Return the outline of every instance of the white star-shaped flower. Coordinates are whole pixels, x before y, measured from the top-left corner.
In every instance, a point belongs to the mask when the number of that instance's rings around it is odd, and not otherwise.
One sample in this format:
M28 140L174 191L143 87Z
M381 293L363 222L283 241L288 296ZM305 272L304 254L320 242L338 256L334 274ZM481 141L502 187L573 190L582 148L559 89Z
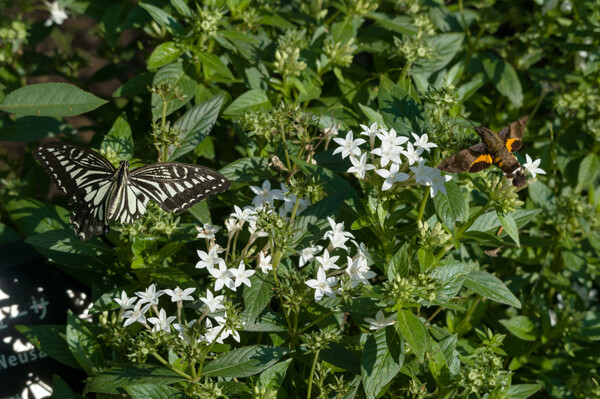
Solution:
M44 26L48 27L53 24L60 25L64 22L64 20L68 19L68 16L66 12L64 7L62 7L58 1L54 1L51 3L45 2L46 6L47 6L50 13L50 17L45 21Z
M543 169L539 168L540 162L541 164L541 159L538 159L534 161L531 158L527 153L526 156L526 162L522 166L530 172L534 179L536 176L536 174L546 174L546 173Z
M270 272L269 271L273 269L271 262L272 257L269 255L267 256L265 252L261 251L260 253L259 251L258 267L260 268L262 272L266 274Z
M137 304L149 303L157 306L159 297L165 293L162 290L156 291L156 285L152 284L144 291L135 292L140 299Z
M209 223L205 223L203 227L195 226L195 227L198 232L197 238L214 239L215 237L215 233L217 233L220 228L218 227L214 227Z
M312 247L308 247L300 251L299 266L300 267L302 267L313 260L314 259L316 254L320 252L323 248L322 246L316 245Z
M379 129L377 122L375 122L370 126L360 124L360 127L364 130L359 134L372 138L376 137L377 133L381 132L380 131L380 127Z
M319 301L325 295L335 299L336 294L332 287L336 285L338 281L338 277L331 277L327 278L326 274L323 268L319 267L317 274L317 279L312 279L305 282L309 287L315 289L315 293L314 295L315 301Z
M380 169L375 172L386 180L384 181L382 187L383 191L389 190L395 183L402 182L408 179L409 175L405 173L399 172L399 164L395 163L391 163L390 170L384 169Z
M402 151L402 153L407 159L409 163L409 165L413 165L415 162L419 163L422 159L423 158L419 155L421 154L423 150L419 148L419 149L415 150L414 146L410 142L407 144L407 148L406 151Z
M124 310L130 309L134 307L134 303L138 300L135 296L130 298L128 297L126 292L122 291L120 299L119 297L113 299L113 300L120 305L121 309Z
M361 154L360 145L366 142L364 139L359 138L354 140L352 131L349 131L344 139L340 138L336 138L332 139L340 146L334 150L333 155L341 153L343 159L349 156L360 156Z
M437 146L437 144L428 142L428 135L424 134L420 137L416 134L415 133L411 133L415 140L415 146L421 149L421 150L425 150L430 153L430 148L438 147Z
M408 141L408 138L404 136L397 136L396 130L392 129L388 131L382 129L376 136L381 140L382 144L386 144L392 147L401 147L404 143ZM402 150L402 148L399 149Z
M325 271L329 270L330 269L339 269L339 267L335 263L339 258L339 256L336 256L330 257L329 251L326 248L323 253L321 257L317 256L316 259L317 261Z
M153 325L152 331L161 331L170 332L170 326L172 322L176 319L176 316L171 316L167 317L165 310L161 309L159 312L158 318L156 317L152 317L148 318L148 322L152 323Z
M429 167L424 165L424 160L420 160L417 166L410 167L410 170L414 173L415 177L415 182L418 184L428 185L430 181L430 176L434 168Z
M332 229L324 234L323 239L329 239L331 244L333 248L342 248L346 250L348 249L345 244L347 240L354 237L352 233L344 231L344 223L336 223L335 220L328 216L328 221Z
M206 297L203 297L199 298L208 308L211 313L213 313L217 311L217 310L224 309L224 305L222 304L224 300L224 295L222 295L214 296L212 292L208 288L207 292Z
M370 324L370 329L373 330L377 330L384 327L389 326L394 324L396 320L395 316L391 316L387 318L386 319L384 313L380 310L379 310L376 315L375 319L369 318L365 318L364 320Z
M366 259L359 256L353 261L351 257L347 257L348 266L345 272L348 274L351 280L351 286L355 287L359 284L371 285L368 280L376 276L377 274L369 269Z
M452 179L452 177L447 175L442 175L441 170L436 168L432 168L432 170L429 176L429 181L427 185L430 185L430 194L431 198L435 197L438 191L442 192L443 194L447 195L447 191L444 184Z
M371 151L371 154L381 157L380 161L380 165L383 167L387 165L390 161L394 163L401 164L402 162L400 156L403 150L403 146L394 146L387 142L383 142L379 148L376 148Z
M246 270L245 265L242 260L237 268L233 268L229 269L229 273L230 272L234 280L234 285L236 288L244 284L249 287L251 286L251 281L250 283L249 277L253 275L256 272L253 270Z
M273 205L275 199L279 199L281 196L281 190L277 189L271 190L271 184L269 180L265 180L263 183L261 188L254 186L250 186L250 189L254 192L255 196L251 204L256 207L263 205L267 203Z
M214 286L215 291L219 291L225 287L235 291L235 284L232 278L231 272L227 268L225 262L221 262L223 263L219 263L219 268L214 267L210 269L208 269L210 273L215 279L215 288Z
M123 316L125 320L123 325L126 327L131 324L137 321L137 322L142 323L146 323L146 319L145 314L151 306L149 303L143 306L138 301L138 303L133 310L128 310L123 313Z
M163 292L171 297L171 301L174 302L189 300L194 300L194 299L190 294L195 291L196 288L191 287L184 290L183 290L178 287L177 286L174 290L168 289L163 290Z
M214 266L216 264L224 263L224 260L219 257L218 253L223 251L218 245L213 245L207 254L205 251L197 250L197 253L200 259L197 263L195 267L200 269L202 268L206 268L210 271Z
M371 164L367 164L367 154L366 152L361 155L360 160L355 157L351 157L350 159L353 165L353 166L348 169L347 173L356 173L360 179L364 179L366 171L375 169L375 166Z

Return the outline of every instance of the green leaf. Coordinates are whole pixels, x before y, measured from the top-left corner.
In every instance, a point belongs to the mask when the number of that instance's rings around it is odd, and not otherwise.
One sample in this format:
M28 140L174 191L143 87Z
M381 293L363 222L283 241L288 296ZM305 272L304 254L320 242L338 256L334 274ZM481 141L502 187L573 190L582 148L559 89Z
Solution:
M113 97L118 97L138 95L145 95L149 93L148 87L151 86L154 78L154 73L142 73L135 76L126 82L122 85L113 93Z
M523 100L523 96L522 87L516 72L514 68L508 62L492 53L488 53L488 57L483 60L483 66L487 76L495 86L498 91L510 100L515 107L521 107Z
M396 276L405 277L408 275L409 268L409 264L408 247L409 243L405 242L398 250L393 256L386 268L386 274L387 278L391 281L395 280Z
M498 218L500 222L504 229L517 245L520 246L519 236L518 229L516 223L513 218L509 214L505 215L498 213Z
M464 38L464 33L443 33L432 37L427 43L432 50L432 58L421 61L416 64L410 69L410 73L432 73L441 70L452 61L452 60L461 49Z
M243 292L244 308L243 317L242 315L243 320L248 320L254 322L260 314L270 302L271 298L274 294L274 283L269 279L269 275L265 274L261 272L256 273L250 277L251 285L250 287L245 287Z
M365 115L369 121L369 127L372 122L376 122L379 128L380 127L381 128L386 126L382 115L377 111L367 106L360 104L358 104L360 109Z
M251 157L244 157L246 158L241 158L229 164L221 169L220 173L228 179L232 181L243 182L258 182L272 177L276 172L269 167L269 158Z
M211 223L211 216L207 201L201 201L195 205L188 209L188 210L202 225L206 223Z
M169 150L170 154L167 160L172 161L193 150L200 144L209 133L216 122L224 98L221 94L216 96L193 107L189 110L179 119L175 122L174 127L181 130L180 139L180 143L177 147L170 145Z
M359 375L361 374L360 361L361 360L354 351L348 349L342 345L337 343L331 343L319 352L319 358L324 361L332 365Z
M258 378L259 383L261 387L264 387L274 392L277 392L281 390L283 385L286 374L292 360L291 358L284 361L277 363L263 371Z
M49 116L58 117L79 115L90 111L99 107L108 101L101 99L90 93L84 91L71 84L61 83L41 83L22 87L8 94L0 104L0 109L10 113L21 115L44 116Z
M132 399L146 399L150 398L155 399L189 399L190 397L179 390L163 384L159 385L149 383L144 384L124 386L124 390L130 395Z
M423 362L425 353L430 346L429 343L429 334L423 322L416 317L411 310L402 309L397 312L398 327L410 347L418 358L420 362Z
M66 336L68 348L80 366L85 370L88 375L93 374L103 368L103 356L102 349L94 334L86 327L83 320L75 316L69 311L67 317Z
M480 231L485 232L499 228L501 224L496 212L492 211L485 213L477 218L471 226L466 231ZM509 214L513 219L517 225L518 228L522 228L526 225L538 215L541 213L541 209L519 209Z
M31 198L12 199L6 205L6 209L12 220L20 231L26 236L30 236L37 233L42 233L58 229L64 229L69 228L69 211L56 205L46 203Z
M312 243L321 239L326 230L330 228L327 218L336 216L339 212L347 195L346 191L340 191L317 202L306 209L297 218L294 224L294 229L298 231L293 241L299 249L303 249Z
M509 387L506 394L508 398L515 399L525 399L531 396L541 389L541 385L537 384L516 384L518 385L513 385Z
M170 41L161 44L156 47L150 56L147 62L147 66L149 70L156 69L175 61L180 55L181 55L182 51L174 42Z
M185 379L173 371L165 367L151 364L138 364L136 365L131 365L114 367L102 372L95 376L89 376L85 388L85 392L94 392L110 394L122 394L123 388L138 385L167 385L177 383Z
M138 3L143 8L149 13L153 20L157 22L161 26L168 30L171 34L176 35L181 35L183 32L183 28L179 22L166 12L159 8L153 5L146 3Z
M54 374L52 384L52 396L49 398L59 399L63 398L78 399L84 399L83 396L76 393L69 386L60 376Z
M480 295L496 302L506 304L521 309L521 304L519 300L508 288L501 280L487 272L479 270L473 270L466 278L464 284L467 288Z
M115 251L99 239L93 239L86 241L79 241L76 237L72 229L68 228L66 229L59 229L51 230L38 234L27 237L25 241L29 244L34 246L68 254L86 255L90 257L99 257L103 255L112 255Z
M395 129L400 135L409 135L410 132L421 134L425 132L427 117L424 110L408 92L404 88L402 85L393 83L391 80L383 76L380 83L378 100L381 113L387 126Z
M227 107L223 113L226 116L240 116L246 112L258 112L271 110L272 106L266 94L263 90L249 90L238 97Z
M505 328L513 334L520 339L527 341L536 341L538 338L538 334L536 334L536 328L534 324L528 317L523 315L521 315L506 319L498 320Z
M404 361L405 352L403 343L399 336L393 328L385 328L379 330L372 334L363 334L361 337L361 342L363 346L361 361L361 376L364 389L368 398L374 398L379 396L384 387L392 381L397 376L401 369Z
M582 160L579 166L578 175L578 188L581 189L589 184L594 181L600 172L600 160L598 156L594 153L590 153Z
M274 364L285 355L291 351L287 348L262 345L250 345L241 348L235 349L206 364L202 370L202 377L218 377L243 378L258 374Z
M227 81L231 81L235 80L235 79L228 67L221 60L217 55L205 52L199 51L194 53L198 58L201 63L206 74L210 76L213 80L217 77L223 78ZM223 79L217 79L217 81L223 81Z
M153 84L166 83L171 85L180 89L182 95L182 99L174 98L170 99L167 104L166 111L167 116L176 110L188 103L194 95L197 84L192 78L188 76L183 66L183 62L180 59L175 62L163 67L155 74L152 82ZM151 101L151 105L153 120L161 118L163 110L163 99L157 94L152 92Z
M23 142L32 141L36 141L43 138L54 137L60 134L72 135L76 132L69 125L54 118L48 117L25 116L17 119L13 122L6 120L4 125L0 129L0 140L5 141L18 141Z
M420 272L422 273L426 273L433 265L435 261L435 256L429 251L422 248L418 248L420 249L417 252L417 257L419 262L420 268Z
M185 0L170 0L171 5L175 8L178 13L184 16L191 17L194 15L188 6Z
M133 141L131 128L128 122L124 111L115 121L113 125L101 144L101 150L105 152L111 150L115 152L120 159L125 160L131 159L133 152Z
M30 326L18 325L14 328L25 336L37 348L55 360L68 366L79 369L80 367L77 361L70 352L66 340L65 325L32 325Z
M467 221L469 216L469 206L467 194L462 191L454 181L445 182L445 186L447 191L447 196L441 195L436 195L433 199L434 206L437 214L444 225L451 230L454 229L456 223L458 222L463 223Z

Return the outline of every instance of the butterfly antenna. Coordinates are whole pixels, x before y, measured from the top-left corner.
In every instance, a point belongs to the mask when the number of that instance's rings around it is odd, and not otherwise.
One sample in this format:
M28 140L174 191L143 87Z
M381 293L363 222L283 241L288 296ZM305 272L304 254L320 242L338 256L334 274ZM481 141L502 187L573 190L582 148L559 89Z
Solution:
M459 116L468 122L475 128L476 128L478 127L474 125L470 120L459 114Z

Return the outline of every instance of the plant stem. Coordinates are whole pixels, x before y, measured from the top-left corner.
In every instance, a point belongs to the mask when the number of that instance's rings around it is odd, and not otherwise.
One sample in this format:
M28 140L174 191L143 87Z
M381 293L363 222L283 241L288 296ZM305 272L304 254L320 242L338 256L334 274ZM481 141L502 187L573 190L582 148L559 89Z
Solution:
M307 399L311 399L311 394L313 379L316 368L318 357L320 351L316 351L312 364L310 373L309 378L309 382L307 394Z

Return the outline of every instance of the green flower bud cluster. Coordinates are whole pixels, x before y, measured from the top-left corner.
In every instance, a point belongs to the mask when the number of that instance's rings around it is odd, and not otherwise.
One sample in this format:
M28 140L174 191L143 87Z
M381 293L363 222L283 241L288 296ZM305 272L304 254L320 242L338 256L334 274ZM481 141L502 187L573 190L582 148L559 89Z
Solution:
M297 48L283 50L277 49L275 55L275 61L273 65L275 71L285 79L299 76L306 67L308 65L303 61L299 61L300 53L300 49Z
M334 42L332 38L327 38L324 42L323 53L330 59L332 64L341 67L347 67L351 65L353 59L353 55L358 47L354 43L354 37L345 42Z
M440 247L444 246L447 242L451 240L452 236L443 229L443 225L438 221L430 230L430 227L426 221L424 222L420 220L418 222L418 231L420 247L426 249L431 250Z
M323 349L328 348L331 343L336 343L340 341L342 337L341 332L339 329L328 328L328 329L314 331L300 335L300 339L304 342L300 345L308 353L315 353Z
M17 20L13 20L10 24L0 27L0 39L4 42L9 42L13 43L20 42L24 42L27 36L27 32L25 23Z
M427 109L431 119L439 123L445 119L449 111L458 105L460 100L458 92L453 84L445 84L440 88L430 87L428 91L424 96L427 101L428 106Z
M581 110L586 110L590 112L596 112L600 107L600 97L594 87L591 86L579 89L575 89L569 92L558 93L555 99L555 107L558 112L566 115L570 115Z
M380 1L372 0L346 0L348 11L347 10L348 15L357 15L362 16L374 11L379 7Z
M427 60L433 58L433 48L429 45L428 41L422 38L418 38L415 36L406 35L402 38L395 37L394 42L396 53L403 57L406 61L406 63L411 65L420 61Z
M487 195L492 206L499 212L503 214L508 214L522 207L524 203L519 198L517 193L518 188L512 185L509 180L498 174L488 173L486 178L483 180L485 185L485 192Z
M206 36L211 36L216 34L218 30L219 25L224 16L225 12L215 8L209 7L205 7L203 8L199 8L194 23L194 27L197 32Z
M395 10L396 10L405 14L416 14L424 10L424 5L422 0L396 0Z

